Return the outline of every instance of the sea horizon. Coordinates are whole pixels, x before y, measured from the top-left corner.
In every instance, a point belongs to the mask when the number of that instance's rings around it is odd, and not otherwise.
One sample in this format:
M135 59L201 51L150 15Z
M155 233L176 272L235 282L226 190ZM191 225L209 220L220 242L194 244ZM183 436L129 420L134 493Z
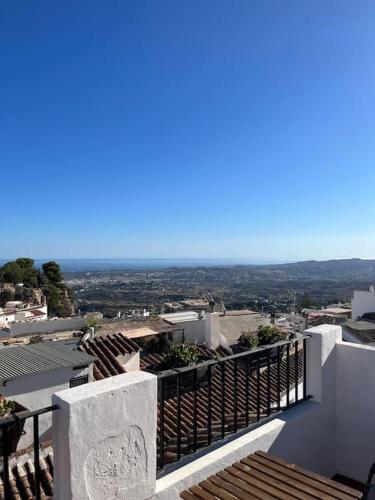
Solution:
M272 259L250 258L60 258L35 258L34 261L37 268L41 267L43 263L53 260L60 265L62 272L66 273L71 272L86 272L113 271L143 269L159 269L175 267L209 267L224 266L247 265L266 265L290 263L297 261L290 259ZM5 263L15 259L0 259L0 266L4 265Z

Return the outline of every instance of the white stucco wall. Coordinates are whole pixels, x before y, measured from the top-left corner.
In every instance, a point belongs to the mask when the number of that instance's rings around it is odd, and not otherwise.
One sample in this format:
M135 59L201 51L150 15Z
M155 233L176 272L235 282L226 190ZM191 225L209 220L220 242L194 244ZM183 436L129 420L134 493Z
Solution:
M338 362L337 367L337 430L338 434L337 465L338 472L361 481L365 481L370 467L375 460L375 372L375 348L357 344L343 343L337 345Z
M193 343L197 341L199 343L203 343L205 340L205 322L204 318L199 320L185 322L174 325L177 328L184 328L185 343Z
M155 492L156 466L156 423L157 401L157 380L154 375L138 371L112 377L94 383L63 391L54 395L53 402L61 408L54 413L53 420L54 471L55 483L54 500L106 500L118 498L129 500L141 500L149 497Z
M51 371L47 371L35 374L19 377L9 381L6 385L0 388L0 392L6 397L14 400L25 407L29 410L39 410L52 404L52 395L56 392L68 388L70 379L85 375L89 375L89 381L93 381L92 370L92 364L88 367L80 370L73 370L72 367L62 368ZM41 441L52 439L52 433L51 429L52 421L52 413L47 413L39 417L39 428ZM18 445L18 449L26 448L33 443L32 419L28 419L25 423L24 430L27 432L22 436Z
M357 318L362 316L363 314L371 312L375 312L375 293L370 291L354 291L352 302L352 319L356 320Z
M68 330L80 329L86 326L86 318L82 317L74 317L72 318L66 318L51 320L47 320L39 322L31 322L15 323L11 325L11 329L10 336L31 335L39 333L46 333L59 331Z

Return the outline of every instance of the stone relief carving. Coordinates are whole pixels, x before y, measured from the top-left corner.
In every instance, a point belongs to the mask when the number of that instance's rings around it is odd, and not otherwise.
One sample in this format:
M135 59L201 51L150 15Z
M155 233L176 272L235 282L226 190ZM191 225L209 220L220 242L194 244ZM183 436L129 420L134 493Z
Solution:
M142 481L146 474L148 459L145 444L145 440L142 429L138 425L133 425L127 430L116 436L111 436L98 443L91 449L86 458L84 465L84 471L86 488L88 495L91 500L106 500L123 498L129 500L142 485Z

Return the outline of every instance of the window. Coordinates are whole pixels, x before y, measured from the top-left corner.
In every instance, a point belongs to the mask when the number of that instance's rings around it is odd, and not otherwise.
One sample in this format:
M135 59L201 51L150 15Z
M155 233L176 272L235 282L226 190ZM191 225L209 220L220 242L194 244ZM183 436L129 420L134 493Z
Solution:
M69 387L71 388L75 387L88 383L88 375L86 375L84 376L77 377L70 379Z

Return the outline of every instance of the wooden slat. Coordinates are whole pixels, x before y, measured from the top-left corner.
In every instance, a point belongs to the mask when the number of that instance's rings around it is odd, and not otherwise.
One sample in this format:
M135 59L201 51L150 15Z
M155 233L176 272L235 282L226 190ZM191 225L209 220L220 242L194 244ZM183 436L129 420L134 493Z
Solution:
M363 493L292 464L289 464L283 460L263 452L256 452L213 476L193 487L186 492L181 493L181 497L187 500L199 499L204 500L231 500L235 499L244 500L254 499L267 500L277 499L282 500L334 500L353 500L361 498Z
M199 486L215 496L221 500L233 500L234 497L219 487L207 480L200 482Z
M247 473L238 469L234 467L226 467L225 471L237 478L244 481L248 484L253 485L264 491L272 496L281 500L289 500L292 498L298 498L288 492L286 492L279 489L277 483L273 485L255 476Z
M215 500L215 497L200 487L198 486L194 486L190 488L190 492L191 492L198 497L203 500Z
M355 498L360 498L361 493L354 489L330 479L303 468L297 465L293 464L289 464L285 461L279 458L267 453L260 451L256 451L255 455L261 456L269 460L284 466L310 478L341 491Z
M322 492L322 495L326 495L326 498L335 498L345 500L351 500L359 497L342 492L340 489L336 488L336 483L330 484L324 483L319 479L314 478L296 471L294 467L285 462L281 464L269 458L267 454L261 454L255 453L249 457L250 460L262 463L265 466L297 481L304 486L300 489L310 492L311 488ZM316 477L321 478L318 474Z
M254 478L259 479L265 483L282 491L287 494L289 498L295 498L299 500L311 500L312 496L298 490L297 489L291 493L290 487L282 482L268 475L256 470L252 469L248 466L242 463L237 463L233 466L242 470L247 469L246 473L248 474L250 478Z

